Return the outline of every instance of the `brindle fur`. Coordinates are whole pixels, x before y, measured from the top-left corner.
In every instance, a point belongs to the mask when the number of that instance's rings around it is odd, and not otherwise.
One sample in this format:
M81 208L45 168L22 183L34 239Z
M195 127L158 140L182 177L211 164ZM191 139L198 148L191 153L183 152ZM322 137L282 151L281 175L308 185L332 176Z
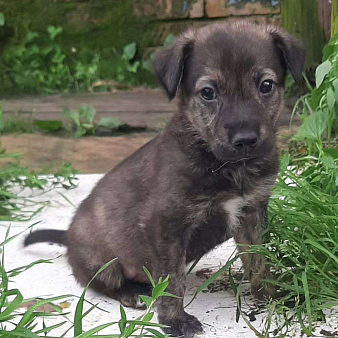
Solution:
M178 111L166 128L148 143L106 175L83 202L79 208L66 235L69 262L78 281L85 286L98 269L108 261L116 257L117 261L101 273L91 286L128 306L138 307L138 295L149 292L148 281L142 267L147 267L155 279L170 275L168 291L183 298L161 298L158 303L159 322L171 326L166 331L176 336L192 337L196 332L202 331L202 324L183 310L183 301L185 286L186 265L233 236L238 244L261 243L265 211L278 170L278 153L276 143L277 119L283 107L284 83L287 67L296 80L300 80L304 61L304 52L302 46L284 31L270 26L258 26L242 22L233 24L216 24L196 30L190 30L179 37L170 47L159 52L154 59L155 75L171 99L178 94ZM262 258L257 255L242 256L244 266L256 292L262 292L260 280L268 275L268 270ZM239 154L231 144L232 133L244 129L249 130L258 129L259 139L256 147L248 154ZM258 87L263 77L274 80L275 92L267 98L259 94ZM199 91L206 86L212 86L217 91L217 99L212 102L203 101ZM26 244L34 243L34 231L26 240ZM44 241L53 241L47 230Z

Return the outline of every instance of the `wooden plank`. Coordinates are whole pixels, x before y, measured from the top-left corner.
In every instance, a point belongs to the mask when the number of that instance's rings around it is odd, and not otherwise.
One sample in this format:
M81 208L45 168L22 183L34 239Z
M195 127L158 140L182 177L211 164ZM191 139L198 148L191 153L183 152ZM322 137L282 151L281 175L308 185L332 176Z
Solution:
M330 0L317 0L318 2L318 8L319 18L320 24L324 31L326 41L330 41L329 40L331 36L331 4Z

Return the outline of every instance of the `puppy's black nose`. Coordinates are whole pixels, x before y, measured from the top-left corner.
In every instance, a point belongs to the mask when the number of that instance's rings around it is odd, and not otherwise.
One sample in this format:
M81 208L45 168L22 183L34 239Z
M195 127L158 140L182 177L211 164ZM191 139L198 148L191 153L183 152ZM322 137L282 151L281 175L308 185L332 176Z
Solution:
M239 151L253 149L257 145L258 137L257 133L254 131L240 131L233 136L232 143L234 148Z

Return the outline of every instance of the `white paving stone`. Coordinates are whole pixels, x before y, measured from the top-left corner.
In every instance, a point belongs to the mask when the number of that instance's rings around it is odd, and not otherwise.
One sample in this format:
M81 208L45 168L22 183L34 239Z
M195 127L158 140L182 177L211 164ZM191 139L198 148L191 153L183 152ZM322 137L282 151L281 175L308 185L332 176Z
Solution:
M40 264L14 278L9 287L20 289L25 298L38 297L48 297L66 294L75 295L65 298L71 305L63 312L69 312L68 319L73 318L77 301L77 297L81 295L83 289L74 279L71 269L67 263L66 248L56 245L50 245L43 243L26 248L22 246L24 233L5 246L5 265L6 271L42 258L46 259L55 258L53 264ZM250 338L255 336L242 319L236 324L236 301L232 290L212 293L201 293L187 309L188 312L196 316L204 325L205 332L204 337ZM42 221L33 228L67 229L77 206L85 198L102 175L80 175L79 187L72 190L54 190L34 198L38 201L50 200L50 205L46 208L31 221L18 223L12 223L10 235L14 235L37 221ZM187 303L196 289L203 281L194 274L205 267L215 271L225 264L235 247L233 242L229 241L211 252L201 260L188 277L186 298ZM84 319L84 329L87 330L100 324L120 320L119 303L111 299L89 290L85 299L98 305L107 312L95 310ZM126 309L128 319L133 319L143 313L139 310ZM0 239L4 238L9 223L1 222L0 227ZM259 331L263 315L259 315L253 324ZM245 296L242 300L246 309L254 304ZM64 333L66 326L52 331L54 336ZM64 319L60 317L46 320L47 324L53 324ZM118 327L114 326L101 333L118 333ZM325 327L332 327L337 321L336 315ZM61 191L74 205L69 204L59 193ZM65 337L72 337L74 332L70 331ZM295 337L300 336L297 331L291 336Z

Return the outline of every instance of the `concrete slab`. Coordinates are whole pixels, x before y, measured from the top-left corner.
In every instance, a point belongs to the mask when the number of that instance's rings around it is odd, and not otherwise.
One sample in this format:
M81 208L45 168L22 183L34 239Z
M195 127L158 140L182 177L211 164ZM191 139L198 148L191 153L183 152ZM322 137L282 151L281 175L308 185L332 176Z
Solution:
M58 296L69 294L75 296L69 296L64 299L71 305L63 312L69 312L69 321L73 318L78 298L81 294L83 289L74 279L71 269L67 263L66 249L57 245L37 244L28 248L23 248L22 243L25 235L21 235L5 246L5 268L9 270L16 267L21 266L42 258L55 258L52 264L40 264L14 278L9 287L20 289L25 298ZM204 337L211 338L223 337L236 338L250 338L255 336L242 319L236 324L236 301L232 291L226 291L200 294L187 309L188 312L198 317L204 325L205 332ZM50 201L49 206L31 221L22 223L11 223L11 235L16 234L35 222L40 221L34 228L67 229L75 209L88 194L102 175L80 175L79 187L73 190L63 191L54 190L42 195L38 195L33 191L35 201ZM188 284L185 299L189 301L197 287L204 281L196 275L196 271L206 268L215 271L224 264L235 249L234 243L231 240L213 251L201 260L188 277ZM89 290L86 297L88 301L99 305L105 311L95 310L84 319L84 329L88 330L101 324L111 322L120 319L118 302ZM254 302L247 296L242 296L243 308L247 311L254 308ZM126 309L128 319L135 318L143 313L139 310ZM259 331L262 327L262 321L265 317L264 313L257 316L256 321L252 323ZM68 322L65 326L52 331L54 336L61 335L72 324ZM331 314L330 329L337 327L338 313ZM2 222L0 226L0 238L3 239L9 224ZM54 324L65 320L61 318L45 319L46 325ZM118 326L106 329L102 333L109 334L118 333ZM290 337L301 337L300 331L296 328L290 332ZM59 192L65 195L74 205L74 207L62 197ZM75 336L71 330L65 337Z

